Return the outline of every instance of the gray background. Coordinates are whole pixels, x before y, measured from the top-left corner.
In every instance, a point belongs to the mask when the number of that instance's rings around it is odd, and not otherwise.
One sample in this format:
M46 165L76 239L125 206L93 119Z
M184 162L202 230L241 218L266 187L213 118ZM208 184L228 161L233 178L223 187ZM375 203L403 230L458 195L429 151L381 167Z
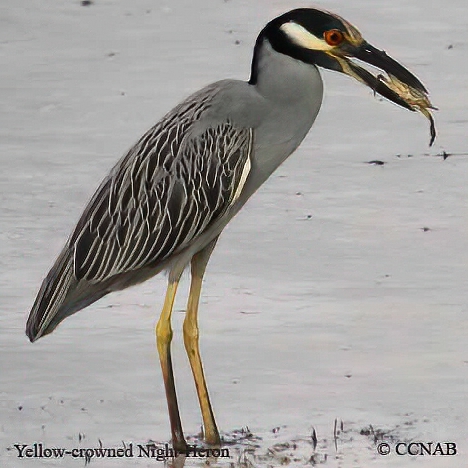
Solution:
M416 73L431 91L439 136L430 150L428 123L423 117L374 98L371 91L345 76L324 72L325 98L320 115L304 144L272 177L225 230L209 265L201 305L201 348L218 424L226 434L245 425L262 438L260 452L277 442L308 438L312 425L318 431L320 456L329 456L325 466L462 466L468 452L467 391L468 194L467 101L468 6L465 1L428 2L424 0L381 2L358 0L352 2L318 1L314 4L338 13L357 26L370 43L385 50ZM169 427L164 392L155 345L154 328L163 300L166 281L163 274L140 286L107 297L64 322L53 334L31 346L24 334L26 318L40 284L97 185L121 155L150 126L188 94L215 80L229 77L247 79L255 36L270 18L305 2L228 0L100 1L83 8L78 1L38 0L3 0L0 5L0 198L0 466L82 466L83 460L17 460L12 444L40 442L57 447L115 446L125 442L168 441ZM181 326L189 281L184 277L174 312L174 366L184 428L188 434L197 434L201 422L191 374L183 349ZM372 440L358 433L370 425L393 433L397 440L454 441L464 455L448 458L377 456ZM95 466L154 466L154 461L95 461ZM336 452L332 442L335 417L345 421ZM306 445L296 451L302 465L311 455ZM383 167L365 164L374 158L387 162ZM438 152L460 153L443 161Z

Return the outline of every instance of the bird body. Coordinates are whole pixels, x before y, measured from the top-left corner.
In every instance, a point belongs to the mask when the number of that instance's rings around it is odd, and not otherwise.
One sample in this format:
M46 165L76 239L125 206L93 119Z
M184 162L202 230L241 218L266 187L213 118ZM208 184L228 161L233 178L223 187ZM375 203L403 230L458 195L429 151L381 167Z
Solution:
M31 341L51 333L62 320L111 292L137 284L164 270L169 272L168 285L163 308L156 329L157 344L166 392L174 448L179 449L186 447L177 404L170 349L172 336L171 315L180 275L190 263L191 285L183 329L184 341L197 389L207 442L218 445L220 438L209 399L198 346L198 305L204 272L219 235L250 197L297 148L310 130L322 103L323 85L318 66L350 75L390 100L410 110L418 110L431 117L427 110L430 106L426 89L416 77L386 54L367 43L353 26L336 15L314 9L296 9L272 20L260 33L256 42L249 81L225 80L211 84L184 100L143 135L115 166L103 181L86 208L56 262L43 282L27 321L26 332ZM389 80L375 77L352 61L353 56L389 73Z
M307 134L317 115L322 101L323 85L317 68L308 66L289 57L276 54L266 44L259 65L263 76L270 77L253 84L238 80L224 80L211 84L186 99L146 133L112 169L85 210L75 230L43 285L43 294L39 294L29 322L28 334L34 339L51 332L65 318L109 293L144 281L165 269L174 270L175 276L182 272L194 254L211 242L279 165L296 149ZM222 155L217 161L212 155L218 151L231 157L232 170L224 186L215 187L219 171L227 167ZM185 200L189 210L190 199L199 206L192 208L193 219L187 218L185 225L173 221L181 212L181 200ZM207 164L212 164L213 178L195 177L197 167L202 173ZM209 197L220 197L219 206L214 206ZM288 84L287 93L281 92L285 79ZM229 144L234 144L233 152L229 154ZM206 147L206 140L214 147ZM37 321L41 313L42 325ZM170 227L171 234L163 232ZM280 120L281 126L272 125Z

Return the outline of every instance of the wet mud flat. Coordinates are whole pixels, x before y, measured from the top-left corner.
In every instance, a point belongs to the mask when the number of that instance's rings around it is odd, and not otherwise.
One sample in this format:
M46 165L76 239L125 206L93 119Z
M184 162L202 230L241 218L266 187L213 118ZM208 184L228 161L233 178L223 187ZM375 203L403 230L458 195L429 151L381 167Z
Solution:
M374 98L371 92L341 76L324 73L325 97L320 115L303 145L262 188L223 233L207 271L200 311L200 345L213 404L231 458L186 457L185 466L449 467L463 467L468 451L467 377L468 191L466 60L468 7L465 1L450 0L432 11L424 0L379 5L360 0L351 3L320 1L316 5L336 12L359 26L364 35L412 68L432 92L438 136L430 149L425 120ZM0 176L0 464L1 468L84 466L85 459L18 458L16 446L77 449L122 448L124 444L168 444L169 424L153 329L162 306L166 281L164 276L105 299L69 319L51 335L31 345L24 334L25 321L40 284L94 189L120 156L141 134L187 95L218 78L247 78L255 36L268 19L295 6L280 0L252 2L205 0L91 2L7 0L1 13L0 42L1 51ZM188 434L198 433L200 414L181 334L188 281L184 278L174 313L174 367L183 423ZM152 458L100 458L93 457L89 467L164 466ZM438 453L437 443L455 443L459 452L455 455ZM425 443L423 455L403 454L412 442ZM389 455L377 452L381 443L389 444ZM196 437L189 439L198 447L204 447Z

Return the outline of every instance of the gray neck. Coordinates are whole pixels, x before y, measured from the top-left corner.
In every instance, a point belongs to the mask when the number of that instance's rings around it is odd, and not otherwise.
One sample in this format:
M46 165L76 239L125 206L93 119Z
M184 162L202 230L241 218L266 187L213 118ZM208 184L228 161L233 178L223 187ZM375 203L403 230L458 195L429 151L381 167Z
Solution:
M249 84L255 86L259 93L271 98L287 100L292 98L295 100L301 100L310 96L311 85L318 80L321 82L317 67L313 64L306 63L287 55L277 52L265 37L257 42L254 53L251 76ZM321 101L322 95L318 96L313 96Z
M274 50L267 39L263 39L256 47L254 58L255 80L251 80L250 85L262 99L265 107L261 115L265 116L257 130L257 158L263 159L258 169L266 179L299 145L307 134L317 115L321 105L323 94L323 84L319 71L315 65L306 63Z

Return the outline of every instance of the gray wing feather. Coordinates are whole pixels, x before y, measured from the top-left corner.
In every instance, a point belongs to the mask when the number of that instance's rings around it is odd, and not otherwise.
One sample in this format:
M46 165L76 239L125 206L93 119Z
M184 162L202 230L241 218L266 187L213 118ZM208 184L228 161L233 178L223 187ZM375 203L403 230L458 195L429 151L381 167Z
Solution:
M31 341L52 332L62 320L123 285L132 283L131 278L139 279L137 269L156 267L171 255L187 247L214 222L219 219L239 196L249 171L253 137L253 129L237 127L226 119L213 126L199 125L212 105L213 99L221 88L215 83L183 102L146 133L132 149L120 160L100 186L88 205L59 257L43 282L29 316L26 331ZM121 274L123 283L114 277Z
M215 90L208 88L203 96L185 102L168 115L158 124L147 132L118 164L100 187L82 216L69 242L69 246L74 249L74 272L77 279L97 283L116 275L146 267L154 266L188 246L228 209L238 191L239 185L245 183L245 168L250 162L253 134L252 129L236 127L227 120L215 126L210 126L192 137L190 132L192 127L209 107Z

